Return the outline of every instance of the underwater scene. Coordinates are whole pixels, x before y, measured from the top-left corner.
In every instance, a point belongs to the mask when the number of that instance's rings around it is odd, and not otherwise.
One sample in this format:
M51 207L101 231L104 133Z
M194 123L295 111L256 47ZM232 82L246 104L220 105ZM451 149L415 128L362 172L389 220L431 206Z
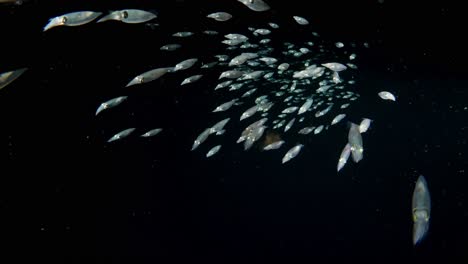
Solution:
M8 250L55 257L66 263L82 263L89 257L101 257L117 264L126 260L148 263L167 259L184 261L204 260L265 263L273 260L291 263L302 261L325 263L344 257L379 259L392 258L425 261L444 259L468 260L467 150L468 126L468 74L463 9L451 3L412 3L384 0L367 1L187 0L82 1L0 0L0 23L4 55L0 61L0 104L1 112L0 152L2 172L0 199L4 220L3 231Z

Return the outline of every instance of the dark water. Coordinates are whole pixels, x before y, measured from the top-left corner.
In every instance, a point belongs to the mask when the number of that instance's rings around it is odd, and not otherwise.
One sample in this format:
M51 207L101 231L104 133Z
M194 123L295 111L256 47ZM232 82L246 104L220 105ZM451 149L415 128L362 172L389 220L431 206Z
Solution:
M432 260L436 257L468 259L468 213L466 188L468 112L467 91L466 43L461 36L464 20L459 7L440 2L410 6L406 3L366 1L356 4L329 1L309 7L307 1L268 1L273 10L263 13L252 12L237 1L168 1L75 1L65 4L61 1L29 1L21 5L0 7L3 55L0 64L0 72L23 67L30 68L25 74L0 92L0 150L2 170L0 197L3 218L2 237L12 250L66 258L67 263L85 256L103 256L117 261L129 256L139 256L150 262L169 256L179 259L207 258L221 260L232 257L259 262L280 258L312 261L322 257L407 258ZM359 102L349 115L352 120L368 117L375 120L364 138L365 157L358 165L351 162L337 175L336 164L346 138L347 128L328 130L318 137L302 140L306 146L298 157L283 166L280 161L284 152L260 153L257 148L245 153L235 142L243 127L228 137L217 137L210 145L202 145L199 152L190 152L194 138L205 128L217 121L209 112L226 99L213 92L220 70L212 70L198 83L184 87L179 85L184 76L163 78L143 86L124 88L131 78L152 68L169 66L191 57L205 58L227 53L221 44L214 45L208 37L199 33L191 38L178 40L168 36L178 31L218 30L223 33L248 33L246 27L265 28L268 21L278 23L280 28L271 39L308 42L311 30L319 32L322 38L332 44L337 41L369 43L370 49L361 48L357 53ZM158 12L157 25L128 25L121 23L90 24L74 28L58 27L43 34L42 28L51 17L75 11L90 10L105 12L125 8L139 8ZM419 247L412 246L411 195L418 175L424 175L428 182L433 204L429 234ZM134 137L107 145L106 140L121 129L130 127L146 128L164 127L162 134L148 140ZM120 95L129 95L128 101L105 115L94 117L97 106L103 101ZM233 20L223 23L205 19L206 14L223 10L234 15ZM395 104L380 100L376 95L380 90L391 90L397 97ZM172 42L183 44L183 49L173 53L161 53L159 47ZM223 144L222 151L208 160L203 154L216 144ZM291 19L293 15L307 17L311 27L301 28ZM185 76L195 74L199 69L191 69Z

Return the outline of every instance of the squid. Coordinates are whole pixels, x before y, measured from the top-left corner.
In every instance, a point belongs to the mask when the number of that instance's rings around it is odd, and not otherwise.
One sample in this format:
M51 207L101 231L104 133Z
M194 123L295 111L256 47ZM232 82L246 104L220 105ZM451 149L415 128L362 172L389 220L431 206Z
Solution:
M425 237L429 228L429 224L431 208L431 204L430 195L425 177L421 175L418 179L416 183L412 198L412 205L413 227L413 245L419 244Z
M0 90L15 80L24 73L27 69L28 68L22 68L20 69L11 71L0 74Z
M49 19L49 21L47 25L43 28L43 31L46 31L54 27L61 26L78 26L86 24L93 21L94 20L101 15L102 15L102 12L86 11L78 11L80 12L75 12L69 13Z
M155 14L147 11L135 9L126 9L124 10L114 11L98 20L97 23L103 22L111 20L121 21L122 22L132 24L143 23L151 20L157 17Z

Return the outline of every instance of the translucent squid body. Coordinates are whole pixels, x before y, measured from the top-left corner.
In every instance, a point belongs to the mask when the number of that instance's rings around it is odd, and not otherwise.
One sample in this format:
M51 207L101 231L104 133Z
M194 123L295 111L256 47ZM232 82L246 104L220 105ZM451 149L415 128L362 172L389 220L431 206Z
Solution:
M128 98L128 96L121 96L109 100L105 102L101 103L96 112L96 116L97 115L104 110L112 108L119 105L120 104Z
M135 85L140 84L146 83L157 79L161 77L167 73L167 72L172 71L173 68L167 67L163 68L159 68L148 71L141 74L132 79L126 86L127 87Z
M48 24L44 27L43 31L46 31L54 27L59 26L78 26L89 23L90 22L94 20L102 14L101 12L85 11L81 11L77 12L69 13L66 14L49 19L49 20Z
M136 128L129 128L124 130L123 130L118 133L114 135L107 141L109 143L118 140L122 139L129 136L135 129Z
M157 17L155 14L147 11L135 9L126 9L124 10L114 11L98 20L97 23L112 20L120 21L122 22L131 24L142 23L149 21Z
M427 233L429 225L431 206L430 196L426 180L422 174L417 180L413 194L412 201L413 230L413 245L417 245L423 240Z
M363 158L363 146L362 137L359 131L359 126L353 123L351 123L351 124L348 135L348 144L350 145L351 149L351 154L354 162L357 163Z
M261 12L266 11L270 9L269 5L267 4L262 0L237 0L246 6L250 9L257 12Z
M3 73L0 74L0 90L12 82L25 72L28 69L26 68L22 68L20 69L11 71Z

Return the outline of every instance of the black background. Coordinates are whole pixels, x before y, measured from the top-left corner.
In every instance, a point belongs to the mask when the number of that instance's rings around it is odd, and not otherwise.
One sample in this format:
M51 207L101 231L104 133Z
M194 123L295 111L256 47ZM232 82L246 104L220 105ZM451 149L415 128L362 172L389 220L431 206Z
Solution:
M0 200L6 249L64 258L66 263L89 256L104 256L117 262L128 256L140 256L149 262L165 257L193 259L197 257L220 260L231 257L260 262L280 257L311 261L321 257L410 258L432 260L436 257L468 259L466 187L467 81L465 28L463 8L447 2L361 1L319 1L268 1L272 10L260 13L251 11L237 1L165 1L66 1L29 1L19 6L3 4L0 8L1 56L0 72L28 66L26 73L0 92L0 163L1 167ZM368 43L371 47L358 54L360 92L366 103L354 113L355 119L368 116L375 120L365 138L366 158L357 165L350 162L340 174L335 173L336 163L344 139L345 129L328 131L321 140L311 139L295 161L281 166L281 153L266 155L257 151L244 152L233 143L235 139L223 141L223 150L211 159L203 157L208 145L200 152L189 152L195 136L215 120L207 113L225 99L212 92L217 80L209 79L193 87L178 87L182 78L163 78L145 86L123 88L131 78L149 69L168 66L190 57L208 58L224 52L222 45L211 45L213 40L202 34L180 40L169 37L173 32L211 29L229 33L248 27L266 27L265 22L277 22L281 27L271 39L307 41L311 31L319 32L323 40ZM105 12L124 8L139 8L158 12L157 26L114 23L90 24L72 28L58 27L44 33L42 29L49 18L74 11L92 10ZM433 207L428 238L416 249L411 242L411 196L415 181L420 174L425 175L431 192ZM138 126L139 131L163 126L162 134L145 141L135 137L110 145L106 140L121 129ZM130 99L110 113L93 116L101 101L127 94ZM223 23L205 19L206 14L223 10L234 15L232 20ZM392 90L397 97L397 103L384 102L374 96L380 90ZM178 53L161 53L158 47L173 42L181 43L184 47ZM293 14L305 17L311 22L308 27L300 28L292 19Z

